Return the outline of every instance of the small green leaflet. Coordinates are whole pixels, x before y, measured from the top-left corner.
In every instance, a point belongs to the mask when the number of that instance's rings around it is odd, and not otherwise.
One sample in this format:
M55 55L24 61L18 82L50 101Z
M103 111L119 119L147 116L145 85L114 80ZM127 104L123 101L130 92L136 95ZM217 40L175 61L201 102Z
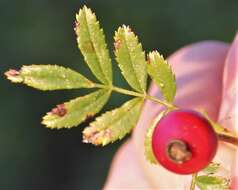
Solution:
M210 163L209 166L208 166L204 169L201 171L207 174L208 175L214 174L215 173L219 170L220 166L220 164L218 163Z
M90 88L94 87L94 84L82 75L77 72L70 69L55 65L32 65L28 66L24 66L18 71L14 70L10 70L7 72L5 74L10 81L17 83L23 83L34 88L42 90L54 90L65 89L86 88Z
M142 46L138 41L138 37L132 32L130 28L123 25L123 26L119 28L115 34L114 41L116 59L118 63L124 77L132 88L139 92L144 93L146 90L147 77L146 66L145 54L143 50L142 51Z
M171 68L171 67L163 57L163 56L158 53L157 51L153 51L148 54L148 60L147 69L148 73L155 82L160 89L162 94L166 101L171 102L173 102L174 97L176 93L176 83L175 76L172 71Z
M77 37L78 46L82 53L86 62L93 73L97 78L100 81L105 84L111 85L112 83L112 71L111 60L109 56L109 52L105 41L105 37L103 31L100 27L99 23L96 18L95 14L90 9L85 6L78 12L80 13L76 15L76 23L75 30Z
M103 146L111 142L113 142L119 139L121 139L135 127L140 115L141 110L142 106L144 100L141 98L134 98L125 103L120 107L111 111L109 111L96 118L95 122L90 123L90 126L84 129L83 134L83 138L85 143L91 143L95 145L103 145Z
M210 163L206 168L202 170L202 174L203 173L207 175L201 175L196 177L195 182L198 187L202 190L228 190L230 187L230 180L226 178L219 176L213 175L216 173L217 173L220 168L220 164L218 163Z
M58 128L56 129L65 128L70 128L78 125L84 121L86 119L93 116L100 111L105 104L108 100L110 96L111 92L107 90L103 89L102 89L81 97L79 97L63 104L59 105L50 112L45 116L44 115L42 123L48 127L49 128Z
M161 111L155 119L154 119L152 123L147 130L144 144L145 148L145 154L146 158L150 163L154 164L158 164L157 160L154 155L152 148L152 138L153 132L156 126L156 125L163 116L165 115L166 111L164 110L165 111Z
M202 176L198 176L196 179L196 185L202 190L228 190L230 187L230 180L227 179L219 176L210 176L204 175Z

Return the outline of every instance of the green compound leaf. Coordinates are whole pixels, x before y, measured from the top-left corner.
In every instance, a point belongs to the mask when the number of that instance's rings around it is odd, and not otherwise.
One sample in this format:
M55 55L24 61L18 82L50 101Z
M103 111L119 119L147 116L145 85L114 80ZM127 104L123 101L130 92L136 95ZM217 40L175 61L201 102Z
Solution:
M105 113L101 116L97 117L95 121L91 123L89 127L85 128L83 132L83 142L87 143L91 143L95 145L103 145L103 146L111 142L113 142L119 139L121 139L135 127L140 115L141 110L142 106L144 100L141 98L135 98L125 103L120 107L111 111Z
M132 88L139 92L145 93L146 89L147 78L146 65L145 54L143 50L142 51L142 46L138 41L138 37L132 32L130 28L123 25L123 26L119 28L115 34L114 41L115 39L114 47L115 45L115 51L116 59L118 63L124 77Z
M94 84L82 75L77 72L70 69L55 65L32 65L28 66L24 66L18 71L14 70L10 70L5 73L8 79L15 83L23 83L34 88L42 90L56 90L65 89L86 88L91 88L95 85Z
M171 67L163 57L163 56L158 53L157 51L154 51L148 54L148 62L147 69L148 73L155 82L160 89L162 94L166 101L171 102L173 102L174 97L176 93L176 83L175 76L172 71L171 68Z
M220 168L220 164L218 163L210 163L206 168L201 171L205 173L208 175L210 175L216 173L219 169Z
M80 13L76 15L76 23L75 30L77 37L78 46L82 53L86 62L91 70L98 80L105 84L111 85L112 83L112 71L111 60L109 56L109 52L105 41L105 37L103 31L100 27L99 23L96 18L95 14L88 8L85 6L78 12Z
M48 113L43 118L42 124L46 125L46 127L51 128L58 128L56 129L65 128L70 128L78 125L87 119L93 116L100 111L105 104L108 100L110 96L111 92L107 90L103 89L102 89L81 97L79 97L63 104L57 105L57 107L52 109L52 111Z
M204 175L202 176L198 176L196 179L196 185L202 190L228 190L230 187L230 180L227 179L219 176L208 176Z
M151 126L150 124L150 126L147 130L145 138L144 147L145 145L145 155L147 160L152 164L158 164L158 162L154 155L152 148L152 138L153 132L156 126L156 125L159 121L166 113L166 111L161 111L155 119L153 121Z

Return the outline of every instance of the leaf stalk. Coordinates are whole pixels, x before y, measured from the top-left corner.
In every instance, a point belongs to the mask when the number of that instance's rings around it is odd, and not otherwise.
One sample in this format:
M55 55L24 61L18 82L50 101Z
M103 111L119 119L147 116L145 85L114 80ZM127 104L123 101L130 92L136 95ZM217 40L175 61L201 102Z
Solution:
M195 188L196 183L197 173L194 173L192 176L192 180L190 186L190 190L194 190Z
M111 89L113 91L123 94L132 96L139 97L146 99L147 99L154 102L162 105L168 108L169 109L175 109L178 108L174 105L165 101L159 99L153 96L151 96L145 93L145 94L140 93L133 91L122 88L115 86L109 86L101 84L94 84L95 89L96 88Z
M221 141L232 144L236 146L238 146L238 137L233 134L233 132L228 132L230 133L223 133L225 134L220 133L216 134L218 135L218 139Z

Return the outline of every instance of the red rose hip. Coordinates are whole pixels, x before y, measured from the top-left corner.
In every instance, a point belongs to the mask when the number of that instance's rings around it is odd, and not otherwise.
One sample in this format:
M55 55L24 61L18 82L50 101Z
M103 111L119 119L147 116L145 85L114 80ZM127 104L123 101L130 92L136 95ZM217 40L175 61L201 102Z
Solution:
M201 170L207 166L211 162L215 155L217 150L218 142L217 136L211 125L207 119L197 112L189 110L176 110L170 112L160 119L161 120L157 123L153 133L152 140L152 146L154 154L159 163L164 167L169 170L175 173L182 174L188 174L195 173Z

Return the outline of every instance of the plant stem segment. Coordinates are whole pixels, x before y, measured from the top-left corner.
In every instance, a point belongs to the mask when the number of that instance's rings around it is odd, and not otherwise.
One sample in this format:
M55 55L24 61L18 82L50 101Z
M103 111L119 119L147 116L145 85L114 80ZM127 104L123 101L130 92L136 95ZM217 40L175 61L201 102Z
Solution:
M224 142L232 144L236 146L238 146L238 135L233 131L229 131L229 130L225 128L220 125L215 126L214 128L219 140Z
M145 98L152 101L156 103L158 103L165 106L169 109L176 109L177 107L176 106L165 101L161 101L161 100L154 97L155 96L146 95Z
M223 134L218 134L218 138L221 142L222 141L232 144L236 146L238 146L238 137L232 136L233 135Z
M176 109L176 106L172 104L165 101L160 100L153 96L147 95L149 94L144 94L137 92L129 90L114 86L108 86L100 84L95 84L94 87L97 88L111 89L113 91L123 94L132 96L139 97L150 100L154 102L162 105L167 107L169 109Z
M115 87L112 87L112 90L119 93L133 96L140 97L144 98L144 94L139 93L134 91L127 90L122 88L117 87L113 86Z
M191 180L190 190L194 190L195 188L196 183L197 173L194 173L192 176L192 182Z

